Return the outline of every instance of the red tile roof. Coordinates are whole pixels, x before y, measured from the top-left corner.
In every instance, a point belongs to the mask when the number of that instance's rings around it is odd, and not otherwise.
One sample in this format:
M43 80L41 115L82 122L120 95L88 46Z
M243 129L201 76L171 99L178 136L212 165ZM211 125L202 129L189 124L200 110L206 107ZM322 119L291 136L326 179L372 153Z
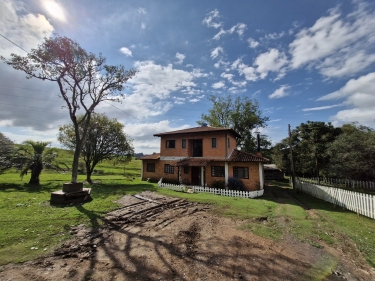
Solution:
M235 131L233 129L220 127L216 127L200 126L202 127L197 127L186 129L174 131L167 132L155 134L153 135L159 137L165 135L179 134L196 133L222 131L226 131L230 132L235 135L235 136L240 138L242 136Z
M234 149L231 154L228 158L229 161L238 162L265 162L263 163L269 162L269 159L262 157L260 157L250 153L240 151L236 149Z
M145 155L138 158L141 160L156 160L160 159L160 153L153 153L155 154L147 155Z

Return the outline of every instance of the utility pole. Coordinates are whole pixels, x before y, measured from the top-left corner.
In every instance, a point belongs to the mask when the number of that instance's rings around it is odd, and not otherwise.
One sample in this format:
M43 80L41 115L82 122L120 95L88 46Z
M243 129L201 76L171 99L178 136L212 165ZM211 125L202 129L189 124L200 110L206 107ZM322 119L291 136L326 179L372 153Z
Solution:
M296 183L295 178L295 173L293 157L293 153L292 144L291 135L290 124L288 124L289 143L290 155L291 170L292 178L292 183L293 191L296 192L297 192L296 186L295 183Z

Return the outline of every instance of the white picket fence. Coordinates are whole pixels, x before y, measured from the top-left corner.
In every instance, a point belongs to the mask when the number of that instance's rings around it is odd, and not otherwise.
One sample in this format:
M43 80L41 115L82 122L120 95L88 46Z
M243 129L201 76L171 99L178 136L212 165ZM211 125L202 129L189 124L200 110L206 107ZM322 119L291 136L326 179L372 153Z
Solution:
M164 188L176 191L186 191L187 189L191 189L195 193L209 193L217 195L227 196L232 197L253 198L261 196L264 194L264 190L250 191L242 191L230 190L213 188L198 186L192 186L176 185L164 183L163 184L161 179L158 183L159 188Z
M299 179L305 182L313 183L321 185L328 186L332 186L340 188L353 189L374 190L375 190L375 182L365 181L359 181L343 179L322 178L318 179L319 178L302 178L300 177Z
M375 219L375 196L367 194L331 187L318 185L306 182L301 179L296 179L296 188L301 191L323 200L329 202L347 209L362 215Z

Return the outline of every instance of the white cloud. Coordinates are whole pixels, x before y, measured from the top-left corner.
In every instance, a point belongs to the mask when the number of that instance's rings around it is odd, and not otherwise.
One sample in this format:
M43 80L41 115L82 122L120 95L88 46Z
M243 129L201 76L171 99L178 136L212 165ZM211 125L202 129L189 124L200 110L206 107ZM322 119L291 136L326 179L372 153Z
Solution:
M150 154L154 152L160 152L160 138L153 137L154 134L171 131L186 129L190 127L189 125L184 125L177 127L172 127L169 120L163 120L158 122L152 123L127 123L125 126L125 130L128 135L133 139L133 144L136 149L137 154L138 153L142 152L146 154Z
M225 83L223 81L219 81L219 82L213 84L212 87L212 88L216 89L220 89L225 87Z
M279 33L274 32L276 33L274 33L266 34L265 37L266 40L275 40L279 39L285 35L285 32L283 31Z
M251 48L256 48L259 44L259 42L258 42L252 38L250 38L247 40L249 44L250 49Z
M225 30L221 29L213 38L215 40L219 40L221 36L226 34L227 32Z
M142 14L147 14L147 13L146 9L140 7L138 10L139 13Z
M203 73L201 69L195 68L197 69L193 69L191 73L195 78L207 77L210 75L207 73ZM192 64L191 66L193 66Z
M270 72L278 72L277 76L275 80L282 78L285 74L288 61L284 53L280 53L277 49L270 49L268 52L260 54L254 61L253 66L249 66L243 63L241 59L237 59L236 61L231 64L231 69L237 69L240 75L246 76L245 79L249 81L256 81L260 79L264 79L268 74Z
M259 76L255 68L250 66L248 66L242 63L238 63L240 64L236 64L237 68L238 71L240 75L244 76L246 80L251 81L257 81L259 78Z
M2 81L9 81L9 88L4 88L1 93L0 114L1 126L8 126L8 129L13 130L20 127L27 128L28 132L44 131L48 131L62 124L66 123L69 119L66 110L61 108L63 101L57 97L58 87L56 83L34 79L25 79L25 73L15 70L10 66L0 62L0 71ZM0 3L0 33L27 51L36 47L44 41L43 38L51 36L54 30L53 26L49 22L44 15L29 13L22 2L8 1L1 0ZM25 57L25 52L8 41L4 39L0 41L1 55L8 58L12 52Z
M258 66L257 68L257 72L260 73L261 78L262 78L266 77L269 71L277 72L278 71L282 69L288 62L288 61L284 53L280 53L277 49L270 49L269 52L263 53L258 56L255 60L254 65Z
M287 85L282 85L281 87L276 90L270 95L269 96L270 99L278 98L282 98L283 97L288 96L288 92L286 91L291 87Z
M54 30L54 28L46 18L44 15L28 13L25 11L20 3L15 4L13 1L0 1L0 33L27 51L34 48L43 41L43 38L51 36ZM25 55L25 52L6 40L0 40L1 55L6 57L13 53Z
M243 23L239 23L238 25L237 23L237 28L236 32L237 32L239 36L242 36L247 27L247 25Z
M375 72L373 72L356 79L351 79L340 89L327 95L321 97L316 100L320 101L348 98L354 94L363 93L373 95L375 96ZM367 103L368 106L372 106L372 108L374 104L371 104Z
M133 57L132 56L132 51L129 49L125 47L121 47L123 48L120 48L120 52L127 56Z
M141 24L141 29L146 29L146 25L143 21Z
M344 99L343 105L345 105L350 108L339 111L336 115L331 117L338 124L345 122L350 122L357 121L364 125L373 126L373 122L375 114L375 72L373 72L355 79L350 79L342 88L337 91L333 92L318 99L318 101Z
M111 117L121 120L126 123L136 121L134 120L142 121L150 117L163 115L173 107L173 104L179 104L182 99L176 99L178 93L196 97L201 94L200 90L195 89L196 85L194 82L195 77L193 73L173 68L171 64L164 66L156 64L152 61L138 61L134 65L138 72L135 78L129 80L127 84L129 87L126 91L124 99L122 103L101 103L96 112L111 112ZM114 110L113 106L117 107Z
M185 59L185 55L181 54L177 52L176 55L177 60L178 58L178 62L175 63L177 64L182 64L184 59Z
M216 8L215 10L209 12L206 16L203 21L203 23L207 25L207 27L219 28L221 25L222 24L214 21L214 20L218 18L219 18L219 12Z
M334 104L336 105L325 106L310 108L305 108L301 110L303 111L317 111L329 109L341 106L343 106L343 104Z
M226 34L231 34L235 32L241 37L246 29L247 27L247 25L243 23L238 23L238 24L232 27L228 30L221 29L213 38L215 40L219 40L221 37L222 36Z
M179 104L180 105L185 103L186 99L185 97L173 97L174 101L175 104Z
M247 81L246 80L242 81L236 81L232 78L234 78L234 75L229 73L222 73L221 76L222 77L226 79L234 85L234 86L239 87L245 87L247 85Z
M222 72L221 77L228 79L229 81L233 79L234 75L232 74L227 73L223 73Z
M195 77L192 73L185 71L177 69L173 69L173 66L171 64L164 66L155 64L153 61L139 61L135 63L135 68L139 71L134 79L130 80L131 84L134 84L133 88L136 94L150 98L165 99L169 97L172 92L184 89L187 87L195 87L196 85L193 81Z
M324 75L328 77L337 77L354 74L364 69L375 62L375 58L372 47L375 41L375 14L374 9L369 8L368 4L358 1L354 1L356 6L354 11L346 16L343 16L338 8L331 10L329 15L322 17L316 21L312 27L303 29L296 34L296 38L289 46L289 51L292 57L291 64L291 68L297 68L308 65L317 69Z
M226 67L230 64L229 62L222 60L224 59L219 59L214 65L215 68Z
M224 51L223 48L219 46L212 50L211 54L211 58L213 59L217 58L220 54L221 53L225 52Z
M65 13L63 9L60 4L57 3L53 0L43 0L43 5L44 7L50 15L60 21L65 22L66 20Z

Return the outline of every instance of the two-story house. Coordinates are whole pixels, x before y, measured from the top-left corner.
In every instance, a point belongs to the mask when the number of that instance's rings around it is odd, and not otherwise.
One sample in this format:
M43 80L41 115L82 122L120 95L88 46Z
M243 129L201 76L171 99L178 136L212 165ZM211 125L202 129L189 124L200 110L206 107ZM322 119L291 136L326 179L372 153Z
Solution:
M244 184L246 190L256 190L263 189L264 183L264 171L263 164L269 160L260 156L260 154L256 155L239 151L237 148L236 139L241 137L238 133L231 129L225 128L203 126L187 129L155 134L156 137L160 137L160 153L141 157L142 163L142 179L145 180L149 178L156 181L162 178L168 181L190 185L210 186L216 180L223 180L226 184L231 176L240 179Z

